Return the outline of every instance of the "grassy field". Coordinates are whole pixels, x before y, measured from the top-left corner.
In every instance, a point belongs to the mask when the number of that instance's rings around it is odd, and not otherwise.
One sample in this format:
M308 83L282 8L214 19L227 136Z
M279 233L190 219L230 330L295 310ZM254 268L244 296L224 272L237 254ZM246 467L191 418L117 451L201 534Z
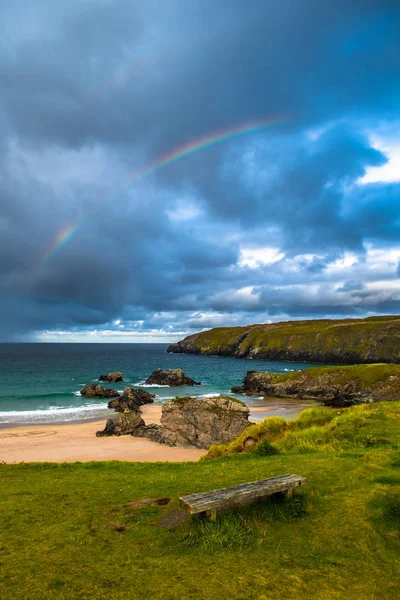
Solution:
M184 464L103 462L82 464L40 464L0 465L0 599L168 599L232 600L339 599L376 600L399 598L400 584L400 401L342 410L327 409L302 413L300 426L289 425L276 427L257 425L270 430L259 437L279 449L279 454L266 456L243 452L210 460ZM309 482L290 503L273 498L243 510L219 517L216 523L201 519L189 519L182 523L177 500L179 495L216 488L289 472L306 476ZM168 505L144 504L139 500L170 498Z

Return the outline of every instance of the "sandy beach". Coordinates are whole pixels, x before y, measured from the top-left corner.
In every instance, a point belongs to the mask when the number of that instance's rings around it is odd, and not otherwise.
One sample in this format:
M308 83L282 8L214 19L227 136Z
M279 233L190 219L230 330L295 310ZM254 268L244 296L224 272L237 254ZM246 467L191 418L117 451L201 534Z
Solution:
M0 429L0 462L10 463L29 462L86 462L99 460L148 461L166 461L170 462L197 461L206 451L194 448L171 447L159 444L145 439L128 436L96 438L96 431L104 429L107 417L95 421L61 424L27 425ZM251 407L250 421L255 422L269 416L284 416L292 419L305 408L315 403L280 399L279 401L271 401L269 405ZM142 410L142 417L147 424L160 422L161 412L161 405L143 405ZM285 415L279 413L283 403L285 407Z
M164 446L142 438L136 438L129 436L96 438L96 431L104 428L106 419L86 423L22 426L0 430L0 462L10 463L29 462L86 462L99 460L148 461L166 461L170 462L197 461L206 451L197 449ZM142 408L143 417L146 423L158 423L161 415L161 406L148 405Z

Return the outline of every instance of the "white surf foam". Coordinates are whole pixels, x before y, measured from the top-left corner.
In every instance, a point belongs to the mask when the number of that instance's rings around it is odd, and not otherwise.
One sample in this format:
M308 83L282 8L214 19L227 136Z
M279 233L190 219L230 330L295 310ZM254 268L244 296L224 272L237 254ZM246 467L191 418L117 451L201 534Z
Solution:
M137 387L162 388L167 388L171 387L171 386L159 384L147 384L143 381L141 382L139 382L132 384L132 386Z
M30 422L54 422L74 420L84 418L90 418L96 411L100 414L107 411L107 403L97 403L95 404L85 405L77 407L63 407L53 406L43 409L20 411L16 410L12 411L0 411L0 419L1 423Z

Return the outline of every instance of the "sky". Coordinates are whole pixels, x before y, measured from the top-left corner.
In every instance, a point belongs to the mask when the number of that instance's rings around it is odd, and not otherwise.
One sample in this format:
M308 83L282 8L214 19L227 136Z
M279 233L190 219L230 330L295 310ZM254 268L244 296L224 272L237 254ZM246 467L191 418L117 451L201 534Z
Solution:
M311 318L338 318L400 313L400 1L394 0L136 0L17 0L0 6L0 340L55 342L169 342L206 328Z

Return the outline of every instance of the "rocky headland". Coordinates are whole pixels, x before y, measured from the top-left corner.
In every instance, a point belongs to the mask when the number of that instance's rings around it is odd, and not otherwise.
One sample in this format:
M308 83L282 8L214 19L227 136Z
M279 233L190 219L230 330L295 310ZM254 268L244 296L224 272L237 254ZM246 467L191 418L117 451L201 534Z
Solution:
M204 449L209 448L212 444L227 443L237 438L250 424L248 420L249 414L249 409L244 403L236 399L228 397L222 397L208 398L200 400L192 397L184 397L171 400L162 406L161 425L151 424L146 426L137 411L126 411L109 419L104 430L96 433L98 437L113 435L132 435L136 437L145 437L153 441L172 446L194 447Z
M316 367L292 373L282 374L262 373L249 370L243 380L243 385L232 387L232 393L242 393L250 395L261 395L292 398L306 398L320 400L325 406L344 407L356 404L396 400L400 399L400 365L380 364L367 365L340 366L326 367Z
M191 335L182 340L169 346L168 352L194 354L228 356L244 358L313 362L332 364L389 363L400 363L400 316L389 316L387 317L370 317L365 319L321 320L293 321L261 325L252 325L244 327L217 328Z
M194 386L201 385L201 383L196 381L191 378L186 376L183 370L179 368L175 369L162 369L158 368L147 378L144 385L166 385L171 387L186 386Z

